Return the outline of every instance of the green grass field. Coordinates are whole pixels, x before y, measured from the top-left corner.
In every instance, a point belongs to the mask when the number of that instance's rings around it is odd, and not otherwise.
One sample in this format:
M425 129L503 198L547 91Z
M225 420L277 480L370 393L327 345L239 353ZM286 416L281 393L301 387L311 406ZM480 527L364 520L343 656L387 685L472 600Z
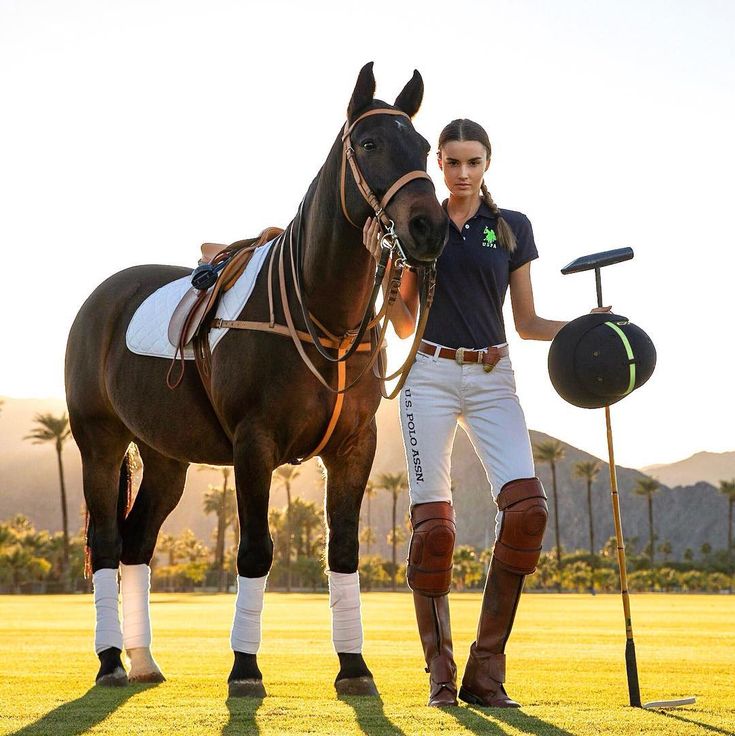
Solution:
M525 705L521 711L484 710L463 706L442 711L425 707L426 681L409 594L364 594L365 654L383 698L338 700L332 684L338 668L330 640L329 610L326 594L267 594L260 662L269 696L261 701L226 700L226 678L230 668L229 631L235 596L162 594L153 596L154 653L169 681L159 685L96 690L92 685L97 663L92 649L93 609L91 596L0 597L0 735L153 734L383 734L394 736L433 733L549 736L659 734L688 736L735 733L735 596L636 595L631 601L643 701L696 695L697 704L669 712L628 708L624 661L624 632L620 596L524 595L508 650L508 691ZM451 597L456 659L461 673L473 635L480 602L479 594L462 594Z

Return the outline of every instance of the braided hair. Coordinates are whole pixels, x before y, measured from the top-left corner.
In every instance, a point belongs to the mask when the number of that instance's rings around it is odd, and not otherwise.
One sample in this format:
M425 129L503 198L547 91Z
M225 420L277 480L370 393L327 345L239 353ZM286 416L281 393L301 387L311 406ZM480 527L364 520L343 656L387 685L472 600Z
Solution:
M489 161L491 157L491 145L487 133L481 125L469 119L454 119L441 132L438 143L439 151L447 143L453 141L477 141L485 147ZM515 235L507 222L501 215L499 209L483 181L481 188L481 192L483 200L497 219L498 237L499 243L510 253L514 252L517 246Z

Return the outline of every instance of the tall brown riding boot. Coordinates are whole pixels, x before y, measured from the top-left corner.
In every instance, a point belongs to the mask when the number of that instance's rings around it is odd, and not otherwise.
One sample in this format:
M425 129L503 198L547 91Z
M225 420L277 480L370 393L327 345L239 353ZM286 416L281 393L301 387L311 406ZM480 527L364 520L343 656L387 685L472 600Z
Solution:
M501 528L495 546L485 587L476 640L471 647L459 697L467 703L489 707L521 707L505 692L505 647L511 632L525 577L533 572L538 561L547 518L546 498L541 483L535 478L512 481L504 486L498 497L498 507L503 513Z
M511 699L507 694L503 685L505 678L505 659L504 648L511 631L518 601L522 590L524 576L515 575L504 570L493 559L485 588L476 641L472 644L459 695L462 700L471 704L493 707L520 707L519 703Z
M426 670L430 675L430 692L428 705L437 707L457 705L457 689L456 680L457 670L453 657L449 610L448 596L430 597L414 592L413 594L418 626L427 666Z

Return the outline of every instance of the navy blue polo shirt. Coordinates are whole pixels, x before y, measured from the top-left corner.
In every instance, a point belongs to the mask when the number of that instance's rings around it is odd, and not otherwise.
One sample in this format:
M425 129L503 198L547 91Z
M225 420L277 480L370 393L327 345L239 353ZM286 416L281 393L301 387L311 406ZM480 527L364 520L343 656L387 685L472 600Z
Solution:
M424 336L426 340L452 348L460 347L478 349L506 342L502 310L511 272L528 262L538 257L530 221L523 213L500 208L500 213L516 235L517 247L511 254L498 242L497 219L483 199L477 213L465 223L461 232L450 219L448 242L437 262L437 277L435 294Z

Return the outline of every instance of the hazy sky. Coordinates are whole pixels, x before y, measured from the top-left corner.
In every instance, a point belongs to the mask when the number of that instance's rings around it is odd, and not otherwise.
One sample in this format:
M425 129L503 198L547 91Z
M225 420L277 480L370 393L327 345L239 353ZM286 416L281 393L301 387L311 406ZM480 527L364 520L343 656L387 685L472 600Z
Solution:
M495 151L487 184L500 206L524 211L532 221L541 258L531 266L538 313L547 318L572 319L595 305L593 275L560 276L559 268L582 254L632 245L636 259L603 271L604 300L646 330L658 348L658 368L647 385L613 409L617 461L633 466L678 460L698 450L735 450L731 289L735 262L730 214L734 186L735 4L723 1L510 2L245 2L0 0L0 236L5 257L0 302L3 324L0 396L63 395L63 352L69 327L84 298L110 273L140 262L195 264L200 241L230 242L289 220L337 134L360 66L374 59L379 96L391 102L416 67L423 75L427 94L414 124L434 145L441 127L454 117L472 117L487 127ZM552 390L546 368L548 343L522 342L513 331L509 309L506 318L519 392L529 425L606 458L603 413L569 407ZM446 196L434 161L428 169Z

